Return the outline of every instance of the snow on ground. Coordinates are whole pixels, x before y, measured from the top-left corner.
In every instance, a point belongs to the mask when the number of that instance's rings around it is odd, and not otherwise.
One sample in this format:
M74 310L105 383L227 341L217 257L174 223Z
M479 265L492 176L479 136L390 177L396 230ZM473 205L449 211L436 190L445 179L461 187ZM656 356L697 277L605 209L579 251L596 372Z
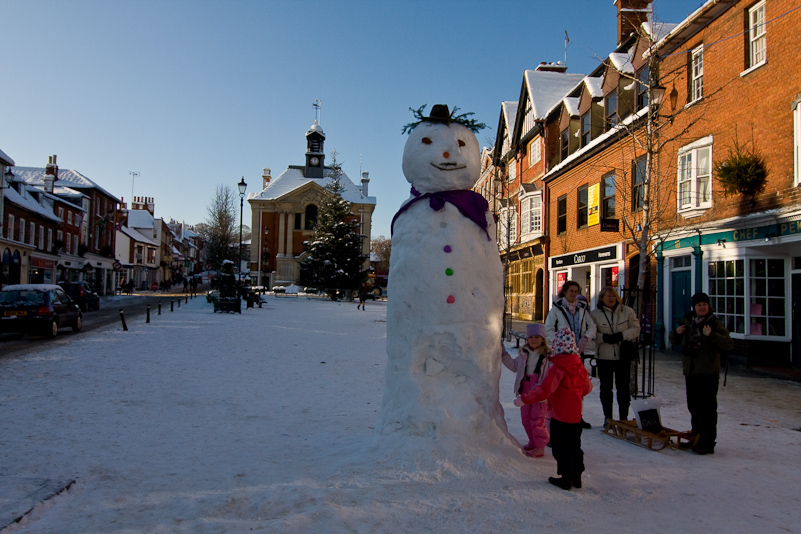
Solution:
M801 383L731 373L720 395L719 443L714 456L699 456L683 451L650 451L602 434L597 426L583 434L586 469L583 489L566 492L548 484L546 477L556 475L554 458L532 459L518 454L482 459L405 457L391 454L400 444L378 440L374 429L380 414L386 356L386 302L368 302L365 312L352 303L270 297L262 309L244 309L242 314L212 314L211 305L198 298L145 324L143 319L129 321L129 333L116 325L77 335L66 332L43 350L0 358L0 518L26 506L26 490L47 481L77 482L3 531L19 533L234 533L255 531L284 533L407 532L642 532L797 532L801 521ZM655 380L665 425L683 430L689 426L679 360L675 355L659 355ZM499 390L511 433L520 439L525 437L511 391L513 375L504 369ZM596 389L585 401L585 419L596 425L603 419Z

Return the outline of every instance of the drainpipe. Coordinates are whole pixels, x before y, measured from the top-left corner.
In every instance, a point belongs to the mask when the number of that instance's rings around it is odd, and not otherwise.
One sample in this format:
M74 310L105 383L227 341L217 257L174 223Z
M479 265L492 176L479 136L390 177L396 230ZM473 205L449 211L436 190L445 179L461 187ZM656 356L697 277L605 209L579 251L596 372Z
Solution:
M664 289L664 279L663 281L664 268L663 243L659 242L657 245L656 255L655 255L657 267L657 299L655 329L655 346L656 350L664 350L665 346L664 339L663 305L664 299L663 293Z

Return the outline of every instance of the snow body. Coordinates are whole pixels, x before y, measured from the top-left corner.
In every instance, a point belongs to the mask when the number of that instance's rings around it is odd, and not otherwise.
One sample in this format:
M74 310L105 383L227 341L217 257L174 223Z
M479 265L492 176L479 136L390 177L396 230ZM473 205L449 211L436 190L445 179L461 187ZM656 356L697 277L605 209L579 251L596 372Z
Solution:
M379 433L384 436L396 433L432 438L446 449L496 447L501 444L518 445L508 432L499 400L503 299L503 275L496 242L494 222L489 211L485 213L486 231L448 202L436 211L426 198L414 202L394 220L390 265L387 322L387 344L388 362ZM474 134L463 125L423 122L411 132L404 151L403 168L406 178L420 194L441 191L469 190L479 177L480 158L478 144Z

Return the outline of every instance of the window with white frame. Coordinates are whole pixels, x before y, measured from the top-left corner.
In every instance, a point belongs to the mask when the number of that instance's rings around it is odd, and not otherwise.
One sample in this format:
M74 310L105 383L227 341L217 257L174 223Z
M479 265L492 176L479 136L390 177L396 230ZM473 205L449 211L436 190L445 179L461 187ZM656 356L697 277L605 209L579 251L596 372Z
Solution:
M801 185L801 100L796 103L793 112L794 147L794 185L797 186Z
M521 198L521 235L542 233L542 195L540 191Z
M583 147L589 144L591 140L591 114L589 110L582 115L580 119L581 125L581 146Z
M53 246L53 230L49 228L47 230L47 250L52 252Z
M734 333L745 334L745 320L746 316L745 303L745 265L743 259L712 261L708 263L708 294L710 298L710 303L716 316L722 320L729 332Z
M26 221L24 218L20 218L20 226L19 241L23 243L27 242L25 238L26 234Z
M499 214L499 243L501 244L501 248L505 249L509 247L511 243L515 243L517 239L516 230L516 211L514 207L507 208L503 208Z
M764 0L748 10L748 29L749 63L748 68L754 67L766 61L766 6Z
M678 162L678 210L683 211L711 207L711 188L712 148L710 144L705 146L697 146L679 151Z
M541 160L541 137L537 136L531 143L529 147L529 167L533 166Z
M35 243L36 223L32 221L29 224L29 244L31 245L35 245Z
M517 161L514 157L508 163L508 180L513 183L517 176Z
M71 252L71 246L72 242L71 235L68 231L66 234L66 239L64 240L65 248L65 252L68 254L72 253Z
M67 210L67 223L70 225L74 224L73 223L73 213L71 210Z
M64 220L64 209L63 207L59 207L57 210L57 215L59 219Z
M703 46L700 46L691 51L690 80L690 101L693 102L699 100L703 97Z
M78 252L79 238L77 234L73 236L73 252L74 254L78 254Z
M44 235L45 237L44 227L41 225L39 225L38 243L38 247L40 250L44 250Z
M12 240L14 239L14 225L15 219L14 215L10 214L8 216L8 220L7 239Z

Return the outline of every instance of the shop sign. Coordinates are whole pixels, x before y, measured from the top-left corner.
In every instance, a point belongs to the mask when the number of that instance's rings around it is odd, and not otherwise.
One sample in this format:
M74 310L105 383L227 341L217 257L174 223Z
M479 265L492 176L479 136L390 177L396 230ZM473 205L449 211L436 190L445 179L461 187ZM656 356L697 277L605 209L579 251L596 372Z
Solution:
M617 259L617 246L611 246L578 253L568 254L551 258L551 268L556 268L574 265L579 265Z

